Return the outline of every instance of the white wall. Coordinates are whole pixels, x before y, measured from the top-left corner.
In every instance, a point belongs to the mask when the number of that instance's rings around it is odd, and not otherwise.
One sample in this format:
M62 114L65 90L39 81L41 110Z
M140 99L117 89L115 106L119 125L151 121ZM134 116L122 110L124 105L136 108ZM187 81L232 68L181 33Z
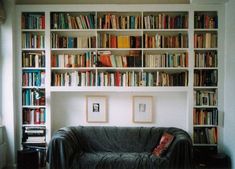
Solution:
M57 93L52 93L51 101L52 101L51 108L52 106L52 129L53 131L57 130L61 127L73 125L100 125L100 123L86 123L86 95L98 95L107 96L108 100L107 102L108 108L108 123L104 123L101 125L122 126L158 126L167 127L172 126L181 128L187 130L187 92L165 92L147 93L143 95L148 96L153 96L153 108L154 112L153 123L132 123L132 96L139 96L144 94L142 93L114 93L88 93L76 92L72 93L64 92Z
M15 16L15 6L12 0L3 0L4 5L6 12L6 16L7 18L4 24L1 25L1 46L0 44L1 50L1 66L2 70L1 74L2 78L2 87L1 91L2 99L2 109L0 110L2 113L2 119L3 125L5 125L7 136L6 134L7 150L7 165L12 166L15 162L15 127L17 127L15 122L14 101L14 70L15 72L14 67L15 66L14 59L14 36L13 38L15 25L14 26Z
M234 0L230 0L226 5L226 15L225 19L226 35L225 52L226 50L225 57L225 83L224 87L225 91L224 93L225 95L224 106L225 104L224 121L224 149L227 154L229 154L232 160L232 168L235 169L235 120L235 100L234 102L235 92L234 88L235 84L235 18L234 20L235 12L235 2Z

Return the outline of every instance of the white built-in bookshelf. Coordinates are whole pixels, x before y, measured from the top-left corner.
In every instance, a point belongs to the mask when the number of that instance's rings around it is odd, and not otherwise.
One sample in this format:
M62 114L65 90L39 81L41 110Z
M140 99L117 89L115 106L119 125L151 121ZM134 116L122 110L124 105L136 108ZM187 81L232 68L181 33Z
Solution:
M218 15L217 11L194 11L194 109L193 107L194 141L195 145L199 146L204 145L204 146L211 145L217 146L218 140L218 89L218 57L222 57L218 55Z
M22 136L21 141L23 148L27 148L33 146L39 147L43 148L46 147L46 136L44 131L46 130L46 99L46 86L45 82L46 76L46 66L45 43L45 12L39 11L33 12L21 12L21 51L19 55L21 60L21 96L22 100L21 117L21 129ZM30 134L31 131L35 131L42 132L37 135Z
M52 127L56 122L51 118L56 112L51 111L51 101L53 93L68 92L94 93L99 92L107 93L126 92L148 93L148 95L155 92L183 92L187 94L186 114L187 118L187 129L193 138L195 146L213 146L218 144L218 119L220 106L219 101L219 66L222 52L218 38L220 30L218 25L220 6L172 5L131 5L107 5L103 6L99 5L49 6L34 6L28 7L18 5L18 23L22 26L17 28L19 40L17 54L19 58L20 88L19 111L20 127L46 127L46 143L48 143L53 133ZM198 136L204 134L203 139Z

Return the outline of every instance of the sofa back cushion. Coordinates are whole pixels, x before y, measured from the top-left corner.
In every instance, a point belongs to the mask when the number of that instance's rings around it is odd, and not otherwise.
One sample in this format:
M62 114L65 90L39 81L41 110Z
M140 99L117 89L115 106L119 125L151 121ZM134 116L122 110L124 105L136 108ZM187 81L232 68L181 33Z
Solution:
M144 127L112 127L104 126L100 127L94 126L80 126L76 127L79 141L80 145L83 149L83 151L88 152L151 152L156 145L160 140L163 133L167 130L166 128Z

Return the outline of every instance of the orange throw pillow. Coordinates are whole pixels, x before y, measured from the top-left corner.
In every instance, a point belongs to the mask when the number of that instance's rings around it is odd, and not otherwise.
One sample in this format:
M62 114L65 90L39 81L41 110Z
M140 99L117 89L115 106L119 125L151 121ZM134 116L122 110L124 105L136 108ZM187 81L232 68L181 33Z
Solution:
M152 153L157 156L160 157L165 153L172 142L174 138L174 136L166 132L162 135L159 145L156 147L155 147Z

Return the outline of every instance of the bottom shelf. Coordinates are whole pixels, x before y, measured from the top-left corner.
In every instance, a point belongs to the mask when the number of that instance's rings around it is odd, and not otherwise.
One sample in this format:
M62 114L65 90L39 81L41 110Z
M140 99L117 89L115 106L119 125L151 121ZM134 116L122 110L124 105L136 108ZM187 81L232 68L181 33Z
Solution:
M207 147L207 149L205 149L198 151L198 147L196 151L194 148L194 169L231 169L231 161L229 157L225 154L223 153L219 153L218 154L217 149L212 149Z
M43 149L31 148L26 148L22 150L19 150L17 153L17 169L37 169L46 168L46 149L41 150Z
M200 145L204 146L211 145L209 146L213 145L216 145L218 141L217 127L194 127L194 135L193 133L194 141L195 145Z

